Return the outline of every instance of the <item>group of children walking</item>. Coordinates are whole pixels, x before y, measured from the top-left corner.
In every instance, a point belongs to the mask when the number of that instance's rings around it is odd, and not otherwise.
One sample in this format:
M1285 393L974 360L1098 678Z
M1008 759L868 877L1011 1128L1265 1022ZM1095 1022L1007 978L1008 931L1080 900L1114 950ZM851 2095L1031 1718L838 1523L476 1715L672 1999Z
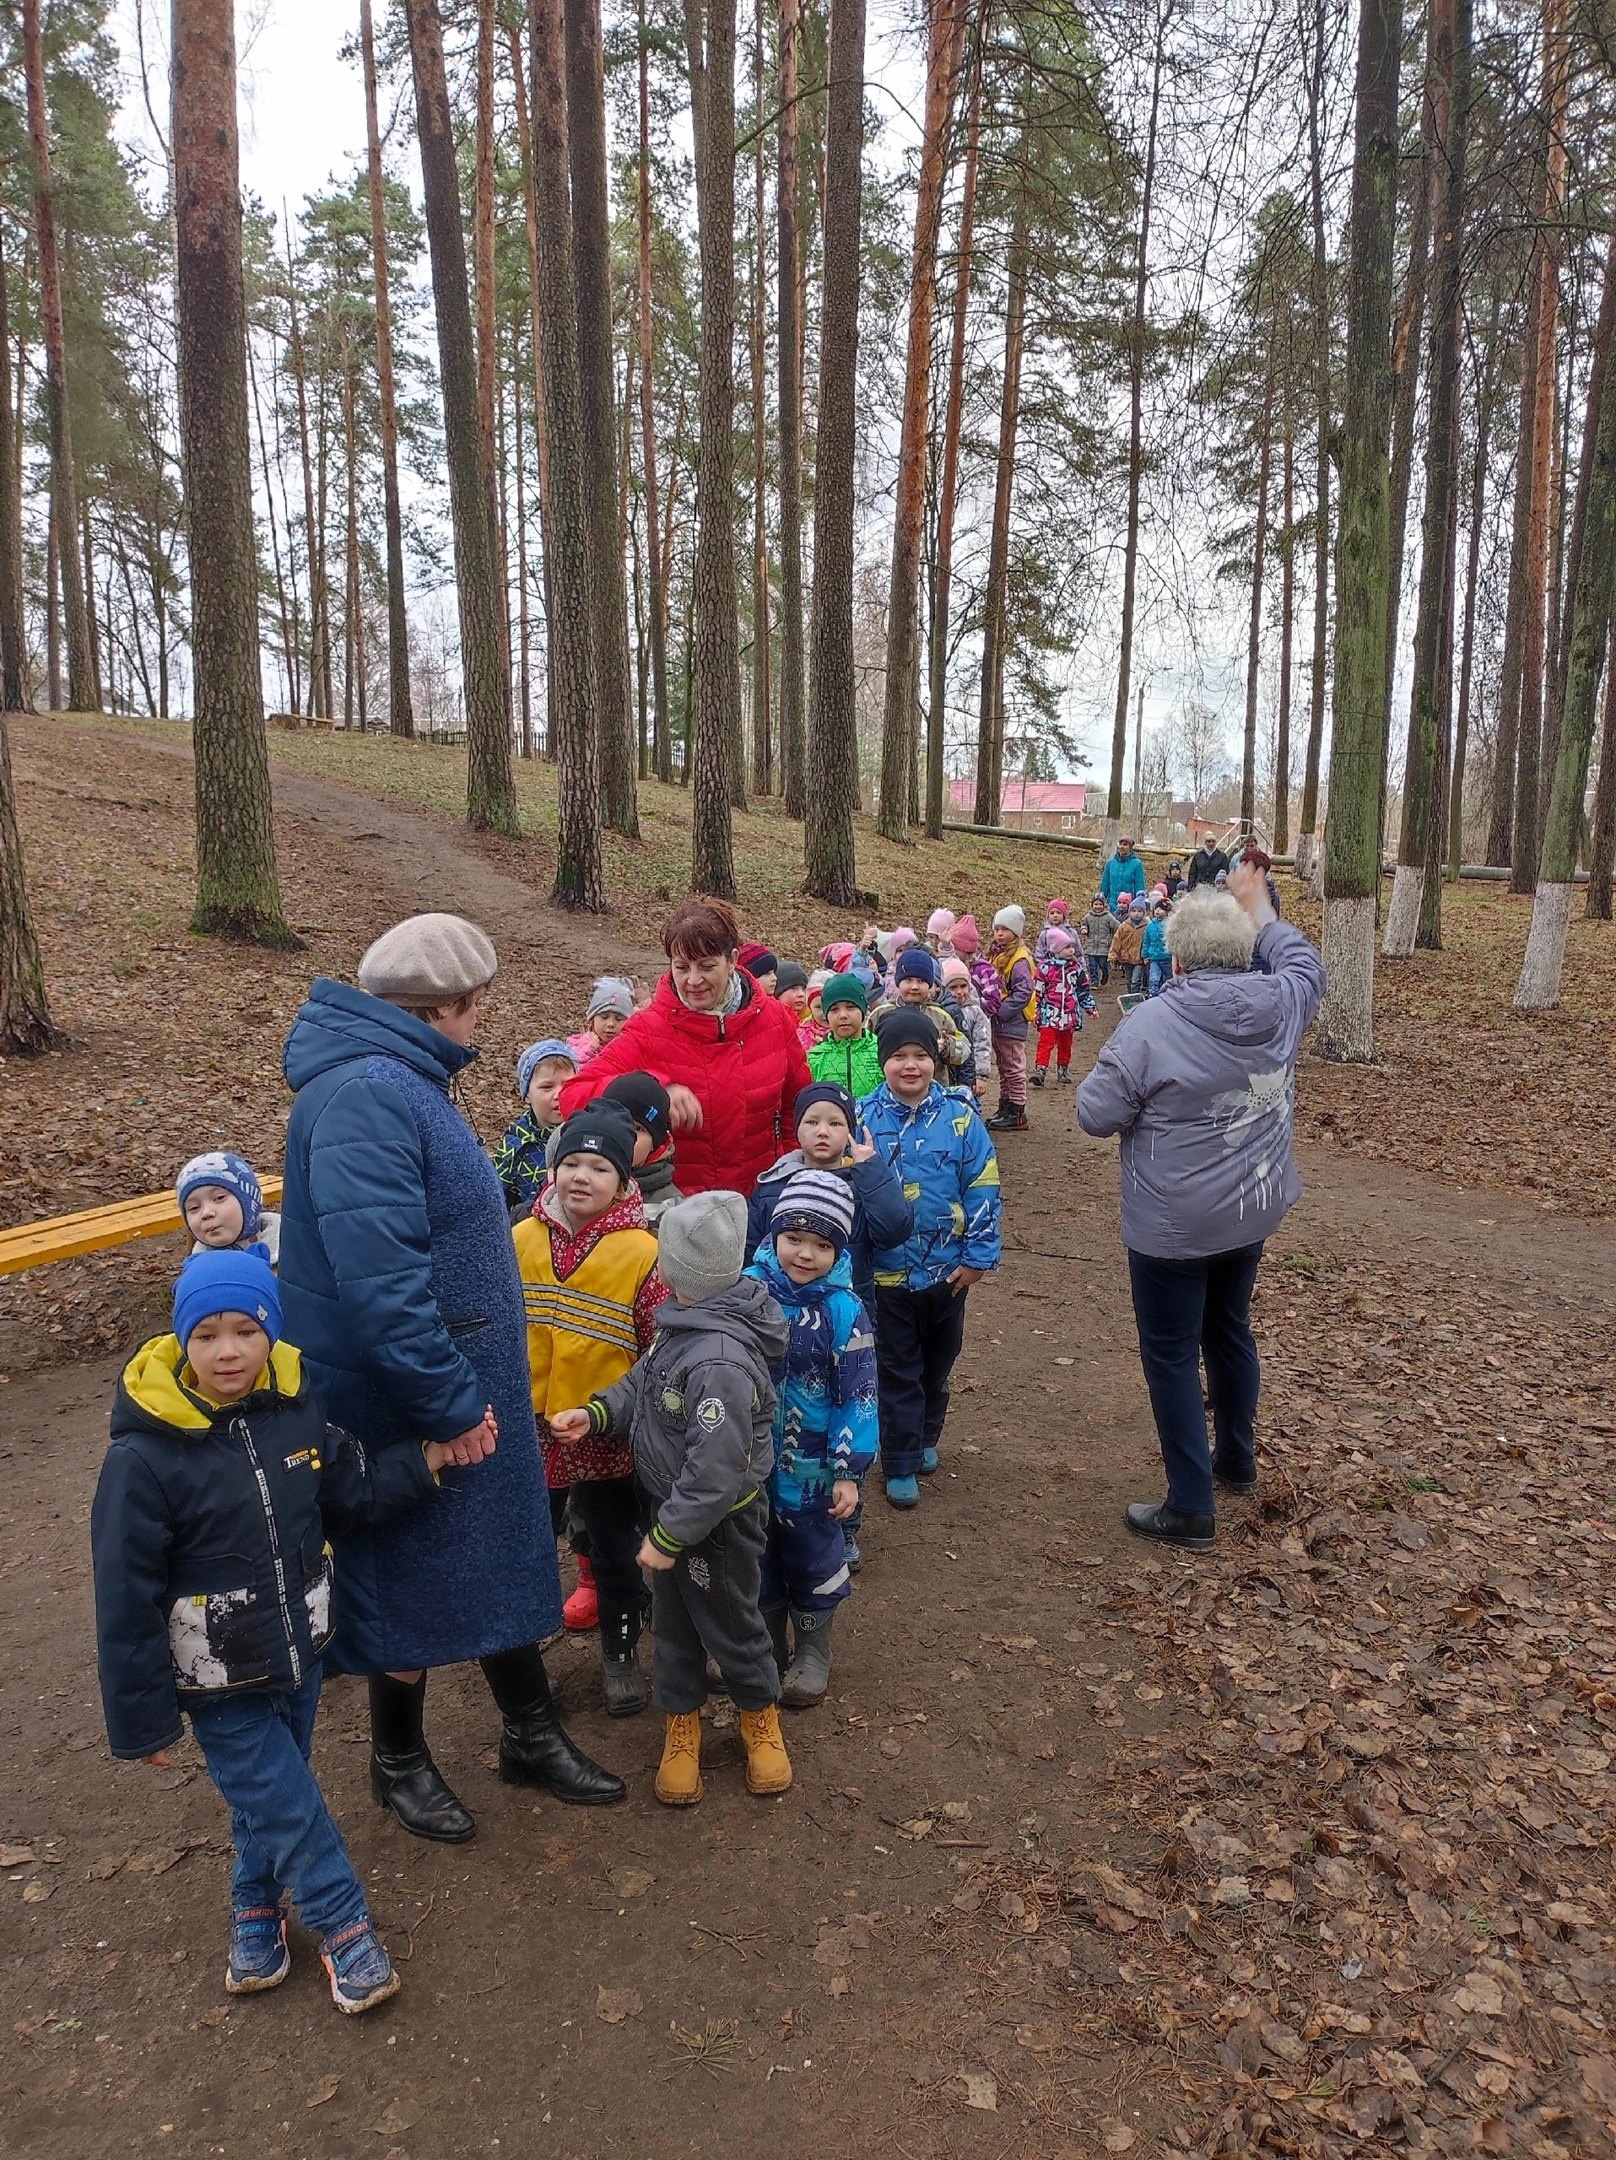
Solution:
M887 1502L911 1510L936 1469L971 1286L1000 1261L998 1134L1026 1129L1027 1085L1069 1085L1073 1042L1126 936L1112 897L1099 893L1083 917L1055 898L1030 949L1020 907L1000 909L985 945L973 917L938 908L920 936L903 927L825 946L812 972L755 945L740 953L759 994L776 996L796 1017L812 1077L794 1103L791 1143L748 1195L716 1189L681 1197L669 1087L649 1072L620 1073L587 1107L561 1118L561 1090L649 995L638 982L601 978L577 1034L536 1039L516 1062L519 1112L495 1150L523 1290L533 1408L557 1533L569 1535L579 1566L566 1625L598 1634L604 1708L627 1717L655 1702L666 1722L655 1795L680 1807L702 1799L701 1719L713 1667L738 1708L749 1791L782 1793L793 1774L777 1711L822 1703L831 1678L833 1626L860 1567L864 1483L879 1459ZM92 1523L103 1695L114 1754L161 1763L189 1714L210 1773L230 1807L236 1848L227 1990L275 1987L288 1969L283 1890L318 1935L336 2006L351 2014L386 1999L399 1984L308 1762L323 1653L334 1633L333 1534L435 1501L443 1447L401 1445L371 1459L325 1420L281 1331L274 1223L249 1164L218 1151L186 1164L176 1196L194 1247L174 1286L171 1330L143 1345L121 1375ZM639 1655L647 1618L656 1652L650 1685Z

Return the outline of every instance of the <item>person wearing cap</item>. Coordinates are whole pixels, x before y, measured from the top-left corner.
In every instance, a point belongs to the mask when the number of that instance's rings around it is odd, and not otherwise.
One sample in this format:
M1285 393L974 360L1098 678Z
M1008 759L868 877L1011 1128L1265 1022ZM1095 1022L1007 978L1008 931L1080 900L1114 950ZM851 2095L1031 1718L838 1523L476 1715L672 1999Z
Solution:
M261 1182L251 1166L240 1156L228 1150L210 1150L189 1160L178 1174L175 1190L176 1204L193 1241L193 1252L230 1248L259 1251L274 1267L279 1249L279 1214L264 1208Z
M703 1797L700 1712L709 1694L707 1667L711 1658L738 1710L748 1792L767 1797L789 1788L793 1772L779 1727L780 1673L760 1603L775 1399L771 1370L785 1354L789 1333L782 1311L760 1282L743 1275L746 1203L734 1192L715 1190L689 1197L663 1218L658 1268L670 1291L651 1347L620 1382L550 1421L553 1434L568 1441L611 1436L627 1437L652 1519L638 1556L652 1577L653 1699L665 1717L664 1747L655 1782L656 1797L667 1806L691 1806Z
M1221 875L1226 875L1230 868L1230 857L1216 842L1211 833L1204 833L1190 859L1186 882L1190 890L1195 890L1203 885L1216 886Z
M768 1235L770 1221L785 1183L805 1169L834 1173L846 1181L853 1196L853 1220L848 1239L852 1287L874 1318L874 1253L877 1246L890 1247L903 1243L912 1229L912 1209L897 1178L875 1150L850 1092L835 1081L815 1081L800 1092L795 1107L795 1145L761 1176L748 1203L747 1259L751 1260Z
M1322 1000L1326 978L1319 954L1303 934L1276 917L1260 867L1247 863L1231 874L1229 893L1197 888L1175 904L1164 931L1176 978L1171 994L1140 1006L1109 1039L1077 1091L1077 1122L1091 1136L1120 1135L1121 1221L1143 1366L1166 1472L1166 1500L1127 1506L1126 1526L1139 1536L1199 1550L1215 1540L1214 1485L1239 1494L1256 1489L1255 1421L1261 1376L1249 1305L1264 1247L1301 1192L1292 1157L1295 1072L1300 1043ZM1200 1378L1203 1358L1216 1443L1210 1447Z
M994 1069L991 1023L982 1005L980 991L967 962L958 954L950 954L940 961L943 999L957 1016L957 1024L970 1043L973 1074L972 1093L978 1103L986 1096L988 1082L987 1075ZM998 975L990 968L996 989Z
M561 1107L567 1116L601 1093L618 1074L640 1070L654 1075L668 1091L679 1156L680 1182L687 1193L729 1188L744 1196L779 1153L795 1096L810 1076L797 1022L780 1000L767 996L736 961L741 939L734 911L727 903L692 895L677 905L664 925L663 943L670 962L648 1005L636 1011L620 1035L562 1090Z
M827 1033L808 1052L809 1071L814 1082L834 1082L845 1089L855 1102L874 1091L883 1077L874 1032L867 1024L870 996L862 980L848 971L832 975L821 991L821 1009Z
M545 1038L526 1046L516 1062L516 1085L524 1107L502 1136L493 1152L493 1165L505 1194L513 1224L528 1215L548 1176L548 1149L560 1122L559 1101L562 1088L579 1068L572 1044L559 1038Z
M647 1226L633 1169L636 1129L625 1105L603 1099L569 1118L555 1136L552 1177L530 1214L513 1232L524 1295L532 1399L555 1513L567 1507L588 1547L580 1562L596 1592L604 1705L613 1717L643 1711L649 1698L636 1652L644 1617L644 1587L636 1559L641 1536L631 1456L625 1442L589 1436L571 1443L551 1430L548 1418L620 1380L650 1343L666 1289L657 1272L657 1242Z
M887 1017L902 1006L927 1012L937 1029L940 1053L939 1076L945 1085L974 1089L976 1074L969 1037L965 1034L958 1006L941 996L941 973L938 961L924 945L915 944L905 948L894 964L892 1000L875 1013L873 1023L878 1043Z
M621 1073L608 1086L599 1101L619 1104L627 1111L635 1129L633 1167L648 1228L655 1232L662 1216L685 1196L676 1182L677 1163L668 1092L655 1077L645 1072Z
M1146 994L1150 997L1157 997L1173 980L1172 960L1166 936L1171 904L1164 891L1159 897L1149 895L1149 908L1141 948L1141 957L1146 973Z
M778 1303L791 1331L783 1362L775 1371L774 1464L769 1481L770 1514L760 1600L783 1672L782 1701L787 1708L812 1708L825 1698L831 1671L831 1631L837 1608L852 1590L844 1528L858 1510L863 1480L873 1462L877 1437L877 1388L873 1340L866 1310L852 1288L849 1248L855 1213L854 1193L833 1168L800 1168L775 1189L768 1229L748 1269Z
M584 1028L567 1040L576 1068L580 1068L616 1037L636 1008L634 986L626 977L602 976L595 980L587 1006Z
M1075 1033L1082 1029L1084 1016L1097 1010L1080 947L1071 932L1054 927L1047 932L1048 956L1038 968L1038 1036L1033 1084L1042 1088L1053 1062L1055 1085L1069 1085L1072 1049Z
M1133 895L1112 938L1109 955L1109 970L1120 979L1119 999L1125 993L1136 994L1144 989L1143 939L1148 916L1144 895Z
M1024 943L1025 913L1019 905L1011 904L998 910L993 919L991 962L1001 988L998 1006L991 1016L994 1055L999 1074L1000 1098L996 1111L987 1121L992 1132L1027 1131L1027 1038L1036 1010L1037 988L1034 962Z
M365 2011L395 1993L400 1982L372 1923L363 1889L310 1766L311 1743L335 1609L329 1538L395 1518L431 1520L450 1450L437 1440L397 1447L366 1459L347 1434L329 1424L297 1349L284 1338L280 1286L262 1254L217 1248L192 1255L173 1289L171 1331L143 1343L121 1372L91 1518L100 1683L112 1754L165 1768L188 1715L210 1778L229 1808L235 1852L226 1992L243 1995L278 1987L290 1970L285 1904L288 1893L304 1926L318 1937L335 2005L347 2015ZM487 1476L496 1436L485 1430L464 1453Z
M1000 1170L992 1140L973 1106L936 1084L936 1034L926 1013L903 1007L892 1014L881 1040L885 1078L864 1107L867 1135L912 1202L912 1229L904 1241L875 1251L875 1283L882 1466L887 1500L896 1507L914 1507L920 1498L919 1477L934 1474L948 1402L951 1371L962 1347L967 1292L1000 1258Z
M739 946L736 953L736 964L747 973L766 995L774 995L778 986L777 977L780 963L772 950L759 941L746 941Z
M346 1583L332 1665L370 1680L372 1795L413 1834L449 1843L472 1837L476 1822L437 1768L423 1733L427 1670L477 1659L501 1714L500 1776L579 1805L622 1800L626 1786L578 1750L559 1722L539 1644L561 1628L560 1584L542 1459L535 1444L506 1445L472 1477L463 1470L484 1435L533 1433L523 1298L504 1190L452 1090L475 1058L472 1039L498 961L487 935L461 916L428 913L394 926L362 955L356 986L317 978L290 1031L282 1062L294 1095L285 1148L281 1277L287 1328L332 1416L359 1439L368 1459L433 1440L449 1447L445 1506L345 1536L338 1555Z
M1052 932L1059 931L1075 937L1076 933L1071 917L1071 904L1066 898L1056 896L1047 903L1045 921L1039 931L1033 949L1034 969L1040 969L1048 958L1050 949L1049 940Z
M1110 977L1110 954L1113 939L1119 924L1106 902L1103 894L1096 892L1080 924L1082 946L1092 988L1106 987Z
M938 907L928 915L925 927L925 936L928 949L940 960L953 952L952 935L957 918L954 912L946 907Z
M1134 894L1144 892L1146 879L1143 861L1135 852L1133 837L1124 833L1118 838L1115 851L1102 866L1099 883L1102 894L1113 911L1118 912L1119 903L1126 904Z

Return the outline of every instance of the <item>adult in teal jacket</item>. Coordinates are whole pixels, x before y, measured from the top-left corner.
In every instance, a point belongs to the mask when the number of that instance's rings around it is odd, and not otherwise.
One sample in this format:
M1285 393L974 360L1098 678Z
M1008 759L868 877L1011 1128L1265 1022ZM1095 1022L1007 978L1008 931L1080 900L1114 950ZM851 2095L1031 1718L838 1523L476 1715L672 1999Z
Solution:
M1099 888L1112 912L1119 912L1117 903L1136 893L1143 893L1146 888L1144 862L1134 851L1134 841L1125 834L1118 839L1116 851L1103 865L1100 873Z
M383 935L361 959L358 987L316 979L285 1044L284 1069L295 1096L286 1142L280 1280L286 1331L330 1417L373 1453L434 1440L453 1445L492 1424L498 1449L474 1471L445 1468L439 1505L345 1536L338 1549L339 1620L333 1667L370 1676L373 1793L412 1833L448 1843L471 1837L475 1822L437 1770L422 1733L426 1668L478 1658L504 1719L499 1766L507 1781L545 1786L563 1800L591 1804L623 1798L624 1784L580 1753L558 1723L538 1643L560 1627L560 1593L548 1496L534 1432L521 1289L500 1182L450 1091L470 1062L479 1001L498 964L489 939L459 916L416 916Z

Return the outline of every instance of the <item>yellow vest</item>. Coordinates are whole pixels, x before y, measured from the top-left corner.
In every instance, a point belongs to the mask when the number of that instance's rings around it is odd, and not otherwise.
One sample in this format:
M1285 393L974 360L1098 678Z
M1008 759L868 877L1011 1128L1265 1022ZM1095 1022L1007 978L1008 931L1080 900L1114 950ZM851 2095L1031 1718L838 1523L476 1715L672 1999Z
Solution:
M1030 1022L1036 1018L1037 1006L1037 969L1032 957L1023 943L1019 943L1005 953L989 955L1008 996L1010 977L1017 962L1025 959L1033 978L1033 990L1022 1009L1024 1018Z
M542 1214L526 1216L513 1233L523 1287L533 1408L540 1418L587 1403L590 1395L608 1388L629 1371L639 1356L634 1313L635 1298L657 1263L657 1240L648 1230L625 1228L602 1234L582 1264L562 1283L555 1275L550 1227Z

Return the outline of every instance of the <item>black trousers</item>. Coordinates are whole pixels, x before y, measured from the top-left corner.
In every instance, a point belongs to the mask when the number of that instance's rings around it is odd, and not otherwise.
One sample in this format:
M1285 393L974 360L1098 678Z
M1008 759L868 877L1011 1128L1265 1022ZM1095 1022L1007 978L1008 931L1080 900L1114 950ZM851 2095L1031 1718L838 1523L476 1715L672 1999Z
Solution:
M946 1282L922 1290L878 1285L876 1326L880 1445L883 1473L887 1478L918 1475L924 1448L937 1446L948 1408L951 1372L963 1344L967 1292L956 1295Z
M636 1557L644 1532L638 1492L633 1477L579 1481L570 1488L570 1512L583 1533L598 1592L602 1642L609 1655L622 1656L639 1638L646 1605L646 1588Z

